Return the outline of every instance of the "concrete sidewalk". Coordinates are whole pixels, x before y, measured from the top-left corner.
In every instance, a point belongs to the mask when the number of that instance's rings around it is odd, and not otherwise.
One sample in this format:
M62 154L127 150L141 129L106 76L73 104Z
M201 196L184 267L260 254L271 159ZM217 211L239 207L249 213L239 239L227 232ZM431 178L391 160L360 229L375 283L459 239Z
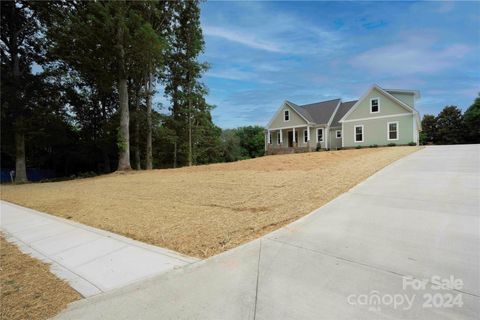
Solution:
M91 296L141 280L154 276L166 271L189 264L198 260L175 252L136 241L108 232L90 227L64 219L36 211L3 201L0 202L1 213L0 220L1 229L8 240L17 244L23 252L27 253L41 260L52 264L51 271L61 278L67 280L70 285L85 297Z
M480 145L427 147L392 164L341 196L302 219L271 234L209 259L111 292L73 303L57 319L326 319L480 319L480 202ZM447 280L451 275L464 284L453 289L436 290L431 286L434 275ZM402 288L406 275L418 280L429 279L425 284L425 289ZM449 297L460 297L462 305L446 306ZM411 303L393 304L391 299L402 296L410 299ZM440 300L428 306L428 294L438 296Z

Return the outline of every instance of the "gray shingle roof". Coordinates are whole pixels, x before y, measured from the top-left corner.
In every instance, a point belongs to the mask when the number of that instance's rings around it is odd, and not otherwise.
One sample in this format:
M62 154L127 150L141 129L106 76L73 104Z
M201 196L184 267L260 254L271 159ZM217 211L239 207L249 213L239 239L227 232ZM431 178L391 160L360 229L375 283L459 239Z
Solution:
M318 124L327 124L341 99L335 99L333 100L324 101L310 104L302 105L300 106L288 101L292 108L293 108L300 114L310 122Z
M314 121L310 114L303 108L292 102L288 101L286 102L301 115L310 122L314 122Z
M339 107L335 115L331 124L331 127L335 127L340 126L342 125L339 123L339 121L353 106L358 100L353 100L355 101L342 102Z

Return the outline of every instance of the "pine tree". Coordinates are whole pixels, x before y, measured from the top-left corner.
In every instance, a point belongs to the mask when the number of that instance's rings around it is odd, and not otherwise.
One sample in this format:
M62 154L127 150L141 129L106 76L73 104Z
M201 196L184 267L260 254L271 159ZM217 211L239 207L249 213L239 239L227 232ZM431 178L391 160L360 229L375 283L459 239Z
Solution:
M187 1L183 2L176 2L175 15L175 19L172 38L167 60L168 69L165 78L165 92L170 98L172 105L171 107L172 117L168 123L176 133L177 136L179 156L175 155L182 162L191 166L194 161L194 145L195 125L199 123L196 119L203 113L210 113L203 98L207 92L205 87L200 81L201 76L207 68L207 64L198 62L197 59L204 48L204 43L203 36L200 24L200 10L198 1Z

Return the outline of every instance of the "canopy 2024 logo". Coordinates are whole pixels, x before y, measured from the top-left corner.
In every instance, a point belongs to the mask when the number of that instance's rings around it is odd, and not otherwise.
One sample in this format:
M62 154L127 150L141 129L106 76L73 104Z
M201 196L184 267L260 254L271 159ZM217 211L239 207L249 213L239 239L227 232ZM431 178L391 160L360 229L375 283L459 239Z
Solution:
M402 278L402 289L410 293L389 293L382 294L377 290L373 290L367 294L352 294L347 297L347 302L352 305L367 306L372 311L381 311L381 307L383 306L395 309L408 310L412 308L416 301L422 303L421 308L451 308L463 306L462 293L457 292L463 288L463 281L452 276L448 278L443 278L439 276L433 276L430 278L418 279L411 276L406 276ZM428 291L421 294L417 293L411 293L412 292Z

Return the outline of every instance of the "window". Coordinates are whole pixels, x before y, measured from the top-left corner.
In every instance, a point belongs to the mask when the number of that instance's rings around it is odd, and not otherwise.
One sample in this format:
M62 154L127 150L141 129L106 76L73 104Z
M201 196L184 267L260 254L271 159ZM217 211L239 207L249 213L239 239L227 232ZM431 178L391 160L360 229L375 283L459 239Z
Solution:
M284 113L284 120L285 122L289 121L289 110L285 110Z
M372 98L370 101L370 113L378 113L380 108L379 102L379 98Z
M323 142L323 130L325 129L321 128L318 128L317 131L317 142Z
M341 130L336 130L336 138L341 138L342 137L342 133Z
M363 135L364 137L364 126L362 125L357 125L355 126L354 127L354 141L357 142L364 142Z
M398 130L398 122L388 122L387 125L387 139L390 140L398 140L399 133Z
M304 139L304 143L307 143L308 141L308 131L306 130L304 130L303 135Z

